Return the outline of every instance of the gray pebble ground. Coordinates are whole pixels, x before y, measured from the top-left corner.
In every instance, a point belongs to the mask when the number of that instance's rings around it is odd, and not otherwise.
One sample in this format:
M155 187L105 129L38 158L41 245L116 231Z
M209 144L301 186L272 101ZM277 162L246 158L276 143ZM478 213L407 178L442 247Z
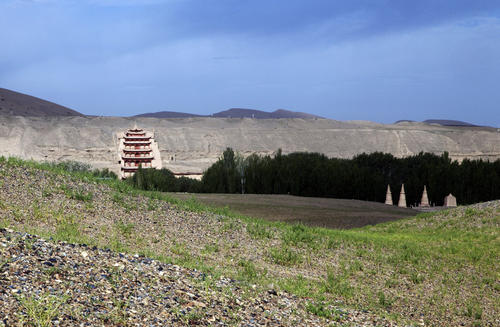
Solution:
M234 281L223 277L211 283L204 283L210 277L203 273L139 256L117 253L84 245L77 245L60 242L50 242L29 234L15 232L8 229L0 229L0 325L10 326L32 324L45 318L48 325L61 326L100 326L104 325L127 326L167 326L202 325L225 326L229 325L250 326L319 326L335 323L307 313L303 307L303 301L288 294L271 290L256 295L247 293ZM339 320L352 326L391 325L365 312L338 310Z

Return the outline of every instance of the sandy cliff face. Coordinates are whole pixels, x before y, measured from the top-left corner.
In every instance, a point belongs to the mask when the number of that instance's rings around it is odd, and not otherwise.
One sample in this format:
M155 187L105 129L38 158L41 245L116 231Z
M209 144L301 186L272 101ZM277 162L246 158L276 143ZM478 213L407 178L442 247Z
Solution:
M500 159L500 129L434 126L418 123L404 123L392 125L384 125L367 122L342 122L324 119L270 119L266 120L248 119L198 118L172 119L104 117L26 117L0 116L0 155L53 161L62 160L75 160L89 163L99 168L107 167L118 170L116 134L134 126L155 132L164 166L176 172L201 172L216 160L227 146L245 155L253 153L270 154L280 148L286 153L297 151L321 152L330 157L348 158L363 152L387 152L399 157L416 154L421 151L439 154L447 150L453 159L473 158Z

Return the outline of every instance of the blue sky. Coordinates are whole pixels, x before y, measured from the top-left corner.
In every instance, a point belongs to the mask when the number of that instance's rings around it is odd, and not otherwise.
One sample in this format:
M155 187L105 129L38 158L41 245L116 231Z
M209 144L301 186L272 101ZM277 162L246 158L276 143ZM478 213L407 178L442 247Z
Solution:
M462 0L323 0L30 0L0 0L0 86L60 103L86 114L127 116L140 113L167 110L207 114L235 107L253 108L269 111L281 108L312 113L337 120L366 120L389 123L402 119L422 120L432 118L455 119L500 127L500 1Z

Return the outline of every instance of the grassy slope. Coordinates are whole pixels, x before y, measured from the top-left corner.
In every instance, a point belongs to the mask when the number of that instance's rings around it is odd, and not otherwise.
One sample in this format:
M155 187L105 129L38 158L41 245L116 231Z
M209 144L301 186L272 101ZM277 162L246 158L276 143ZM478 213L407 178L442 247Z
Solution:
M463 207L435 214L422 214L414 218L346 231L273 223L237 215L225 210L209 208L193 200L181 201L159 193L134 191L119 182L99 182L87 175L70 175L36 163L10 159L0 164L3 185L0 194L0 225L73 242L83 242L122 251L145 254L158 259L204 270L215 275L223 274L264 288L272 284L300 296L312 298L308 309L318 315L334 316L335 312L330 305L340 300L347 305L368 309L401 321L425 321L433 325L494 325L498 323L500 302L499 264L500 244L499 240L500 208L497 203L483 207Z

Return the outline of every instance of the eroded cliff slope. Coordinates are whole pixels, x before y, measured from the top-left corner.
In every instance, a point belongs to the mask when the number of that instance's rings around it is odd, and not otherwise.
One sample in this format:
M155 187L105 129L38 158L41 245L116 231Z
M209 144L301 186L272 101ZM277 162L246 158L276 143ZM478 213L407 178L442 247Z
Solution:
M359 153L381 151L400 157L416 154L422 151L439 154L448 151L452 159L479 158L494 160L500 158L500 129L477 127L451 127L437 126L420 123L404 123L385 125L368 122L343 122L325 119L281 119L197 118L174 119L103 117L36 117L0 116L0 155L45 160L75 160L89 163L99 168L118 169L116 133L136 125L155 132L164 166L176 172L201 172L217 159L227 146L245 155L253 153L270 154L281 148L284 153L298 151L321 152L330 157L349 158Z

